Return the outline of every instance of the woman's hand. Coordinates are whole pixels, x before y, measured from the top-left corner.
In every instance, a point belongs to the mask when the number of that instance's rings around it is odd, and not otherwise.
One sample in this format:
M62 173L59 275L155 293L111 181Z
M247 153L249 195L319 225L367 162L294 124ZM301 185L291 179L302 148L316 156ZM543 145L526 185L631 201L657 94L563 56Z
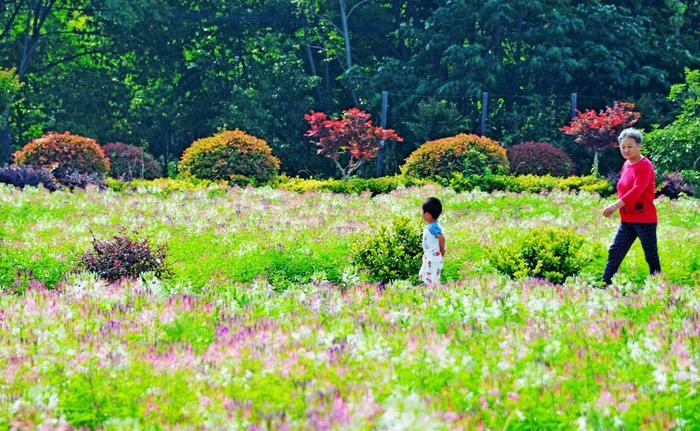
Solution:
M623 206L624 206L624 202L621 200L619 200L614 203L610 205L609 205L604 209L603 214L606 218L610 216L616 211Z
M603 214L605 217L609 217L618 209L616 208L615 208L614 204L611 204L604 209Z

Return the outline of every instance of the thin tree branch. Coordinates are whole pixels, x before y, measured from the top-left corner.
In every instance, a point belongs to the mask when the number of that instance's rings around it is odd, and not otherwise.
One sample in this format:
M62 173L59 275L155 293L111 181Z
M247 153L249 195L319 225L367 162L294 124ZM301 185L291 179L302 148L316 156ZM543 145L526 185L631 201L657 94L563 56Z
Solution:
M343 33L341 29L330 19L326 17L315 12L312 12L314 15L315 16L321 19L326 21L332 25L336 30L337 31L342 34Z
M0 35L0 40L4 39L7 35L12 27L17 16L19 12L22 7L22 3L23 2L19 1L15 4L15 7L6 24L5 27Z
M87 51L76 54L69 56L57 61L50 63L44 67L36 70L35 73L42 73L60 64L68 62L83 56L95 54L107 53L110 51L102 50L94 50L92 51Z
M87 36L91 36L108 37L108 35L101 33L97 31L89 31L69 30L65 30L61 31L44 32L41 36L48 36L68 34L80 35Z
M346 15L347 18L349 19L349 18L352 13L356 8L364 3L365 3L369 0L362 0L356 4L351 8L350 9Z

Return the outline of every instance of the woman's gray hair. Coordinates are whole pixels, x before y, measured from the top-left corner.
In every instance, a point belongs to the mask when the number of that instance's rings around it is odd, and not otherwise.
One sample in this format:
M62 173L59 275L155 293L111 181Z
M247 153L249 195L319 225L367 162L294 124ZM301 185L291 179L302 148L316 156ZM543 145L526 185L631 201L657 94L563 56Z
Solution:
M624 139L628 138L632 138L636 141L637 145L641 145L643 140L641 131L635 128L625 128L619 135L617 139L620 144Z

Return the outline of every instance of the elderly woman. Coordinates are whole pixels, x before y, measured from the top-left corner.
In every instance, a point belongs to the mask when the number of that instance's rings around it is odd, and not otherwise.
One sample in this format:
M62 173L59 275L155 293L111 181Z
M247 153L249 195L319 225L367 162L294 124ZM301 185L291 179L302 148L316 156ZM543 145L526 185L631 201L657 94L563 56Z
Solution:
M657 225L657 212L654 204L655 190L655 175L652 163L645 157L641 155L642 134L638 129L628 128L619 133L618 140L620 151L625 160L617 187L618 200L604 209L603 215L609 218L615 211L620 210L621 224L608 253L608 259L602 280L605 286L610 285L613 277L636 238L639 237L651 274L659 273L661 270L658 252L656 231Z

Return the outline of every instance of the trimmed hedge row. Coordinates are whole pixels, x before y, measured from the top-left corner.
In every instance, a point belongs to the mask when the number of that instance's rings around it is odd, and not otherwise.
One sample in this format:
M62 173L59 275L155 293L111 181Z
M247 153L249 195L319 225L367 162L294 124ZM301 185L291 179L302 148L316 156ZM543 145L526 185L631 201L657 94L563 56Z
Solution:
M318 179L304 179L298 178L280 177L274 185L277 188L293 191L301 193L309 191L328 191L336 193L355 194L360 194L364 192L370 192L372 196L379 194L388 193L399 188L414 186L419 186L428 183L428 181L400 175L377 178L351 178L347 180L329 179L322 180Z
M485 192L500 191L537 193L554 190L595 192L603 196L612 195L613 189L607 180L591 176L580 177L576 176L563 178L550 176L524 175L520 176L502 175L465 176L456 172L450 179L438 178L434 181L423 180L401 175L376 178L352 178L348 180L328 179L313 179L291 178L283 176L278 177L269 184L274 188L303 193L313 191L326 191L335 193L356 194L368 192L373 196L390 192L397 189L434 183L451 188L458 192L478 189ZM215 188L227 188L226 183L192 178L179 179L135 180L127 183L111 179L107 181L107 186L116 191L136 191L166 194L175 191Z
M441 185L452 188L458 192L478 189L486 192L499 191L539 193L545 191L561 190L568 191L579 191L594 192L606 197L613 193L613 188L607 180L592 176L574 176L562 178L549 175L542 176L530 175L515 176L503 175L465 176L458 173L447 179L439 179L438 181Z
M603 196L610 196L614 190L607 180L591 176L580 177L576 176L561 178L548 175L544 176L528 175L517 176L505 175L476 175L466 176L456 172L449 178L437 178L434 182L459 192L477 189L488 192L497 191L524 192L536 193L555 190L595 192ZM274 187L303 193L309 191L320 190L338 193L358 194L368 190L373 195L389 192L398 188L423 185L430 181L417 179L400 175L395 176L369 179L354 178L347 181L337 180L326 180L291 178L283 178Z

